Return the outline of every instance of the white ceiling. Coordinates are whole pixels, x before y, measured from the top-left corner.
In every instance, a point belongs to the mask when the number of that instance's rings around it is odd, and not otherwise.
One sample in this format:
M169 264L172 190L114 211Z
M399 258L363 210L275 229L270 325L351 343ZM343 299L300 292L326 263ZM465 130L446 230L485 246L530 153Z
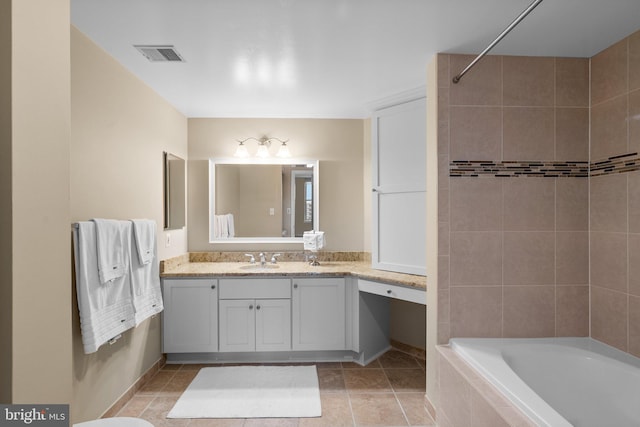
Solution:
M359 118L368 116L371 105L384 98L425 86L427 63L436 52L480 53L532 0L72 0L72 23L188 117L272 117ZM497 54L590 57L640 28L640 0L545 0L491 52ZM134 48L134 44L174 45L187 62L183 63L151 63Z

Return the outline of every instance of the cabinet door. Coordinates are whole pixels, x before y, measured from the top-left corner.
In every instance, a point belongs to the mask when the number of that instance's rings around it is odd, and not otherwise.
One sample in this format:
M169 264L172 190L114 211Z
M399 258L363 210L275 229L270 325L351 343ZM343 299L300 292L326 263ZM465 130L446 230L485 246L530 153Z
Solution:
M426 275L426 106L425 97L376 111L372 118L372 178L373 182L372 203L372 264L374 268L413 274Z
M220 320L220 344L219 346L220 352L230 352L255 351L255 300L219 300Z
M180 279L180 280L163 280L163 293L165 310L162 317L163 333L163 353L214 352L218 350L218 344L217 281L212 279Z
M291 350L291 299L266 299L264 300L256 300L256 351L287 351Z
M345 293L345 278L306 278L293 280L292 303L292 319L293 338L292 342L293 350L346 350Z

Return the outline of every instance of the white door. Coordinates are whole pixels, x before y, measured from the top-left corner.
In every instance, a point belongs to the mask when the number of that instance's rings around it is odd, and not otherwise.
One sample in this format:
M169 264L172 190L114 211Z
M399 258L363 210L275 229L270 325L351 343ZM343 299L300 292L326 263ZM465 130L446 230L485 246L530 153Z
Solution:
M380 269L415 274L426 275L426 99L422 98L376 111L372 118L372 177L373 181L372 196L372 267Z
M256 351L287 351L291 350L291 300L287 299L265 299L263 300L256 300L256 336L255 347Z
M220 320L220 332L219 337L220 341L219 346L220 352L230 352L255 351L255 300L219 300Z
M292 307L293 350L346 350L345 291L345 278L305 278L293 280Z
M212 279L182 279L178 280L163 280L164 311L162 316L163 334L163 353L200 352L217 352L218 345L217 281Z

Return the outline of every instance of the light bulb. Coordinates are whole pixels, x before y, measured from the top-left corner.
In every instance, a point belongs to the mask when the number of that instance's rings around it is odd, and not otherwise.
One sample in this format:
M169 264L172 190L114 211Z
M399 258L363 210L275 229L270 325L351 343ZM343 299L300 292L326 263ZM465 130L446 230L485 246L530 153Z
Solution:
M249 157L249 154L244 143L240 142L239 146L237 148L235 154L234 152L234 157L246 158Z
M256 157L262 158L266 158L270 157L270 155L268 149L268 148L265 143L260 143L258 150L256 154Z
M280 158L290 158L291 156L291 154L285 142L283 142L276 156Z

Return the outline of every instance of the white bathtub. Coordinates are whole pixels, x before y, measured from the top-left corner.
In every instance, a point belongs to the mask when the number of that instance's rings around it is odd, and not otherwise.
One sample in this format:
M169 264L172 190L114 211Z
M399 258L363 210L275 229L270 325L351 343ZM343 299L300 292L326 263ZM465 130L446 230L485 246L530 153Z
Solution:
M640 359L590 338L493 339L475 338L454 338L449 342L455 352L482 374L486 379L501 391L516 406L540 426L563 427L567 426L586 427L640 427Z

